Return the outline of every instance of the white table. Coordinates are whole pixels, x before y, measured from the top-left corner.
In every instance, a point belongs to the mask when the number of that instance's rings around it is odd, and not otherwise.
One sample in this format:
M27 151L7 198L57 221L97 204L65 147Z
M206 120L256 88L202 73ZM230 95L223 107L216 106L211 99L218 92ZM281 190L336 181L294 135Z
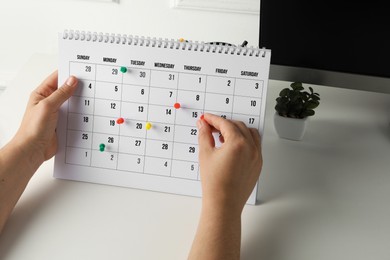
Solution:
M289 86L288 82L270 81L267 104L265 136L263 142L264 167L260 180L260 204L256 206L246 206L243 213L242 259L291 260L318 259L389 259L390 255L390 95L318 86L313 86L321 95L321 103L315 116L311 118L304 139L298 142L278 138L273 127L273 118L275 99L280 89ZM110 186L53 179L53 159L41 167L33 178L14 211L0 239L0 260L19 259L59 260L64 259L186 259L197 225L202 201L197 198ZM16 80L0 97L0 145L4 145L15 132L21 120L29 94L49 73L56 69L57 57L38 54L33 56L20 72Z

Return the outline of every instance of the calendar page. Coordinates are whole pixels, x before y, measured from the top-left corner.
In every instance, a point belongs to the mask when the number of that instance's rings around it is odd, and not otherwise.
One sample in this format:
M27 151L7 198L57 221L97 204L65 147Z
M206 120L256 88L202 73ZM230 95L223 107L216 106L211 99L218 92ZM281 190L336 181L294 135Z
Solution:
M198 130L195 122L206 112L215 114L224 118L243 121L247 126L263 131L266 98L270 61L270 50L243 47L219 46L187 41L169 40L97 33L66 32L59 34L59 84L63 83L71 74L80 80L75 94L61 107L57 131L59 138L59 150L55 158L54 177L59 178L200 197L202 193L200 181L200 168L198 160ZM257 184L247 203L256 204ZM215 133L216 146L220 146L218 133Z

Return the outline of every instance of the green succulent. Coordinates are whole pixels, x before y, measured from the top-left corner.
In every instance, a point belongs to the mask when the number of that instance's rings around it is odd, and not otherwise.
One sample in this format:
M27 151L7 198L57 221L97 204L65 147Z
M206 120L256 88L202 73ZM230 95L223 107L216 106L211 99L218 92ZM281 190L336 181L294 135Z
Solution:
M314 109L318 107L320 103L320 96L318 93L314 93L313 88L309 87L310 93L304 90L302 83L298 82L294 82L289 86L292 88L285 88L280 92L279 96L276 100L276 104L275 108L277 112L280 116L292 118L305 118L309 116L313 116L315 113Z

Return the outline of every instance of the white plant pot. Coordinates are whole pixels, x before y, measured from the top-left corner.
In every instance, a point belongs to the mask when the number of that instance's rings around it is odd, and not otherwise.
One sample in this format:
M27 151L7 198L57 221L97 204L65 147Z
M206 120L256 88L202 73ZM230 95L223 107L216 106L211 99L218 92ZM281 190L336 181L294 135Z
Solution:
M279 116L279 114L275 112L274 117L274 126L276 131L280 138L281 138L298 141L303 139L304 134L306 129L307 121L307 117L303 119L294 118L290 118Z

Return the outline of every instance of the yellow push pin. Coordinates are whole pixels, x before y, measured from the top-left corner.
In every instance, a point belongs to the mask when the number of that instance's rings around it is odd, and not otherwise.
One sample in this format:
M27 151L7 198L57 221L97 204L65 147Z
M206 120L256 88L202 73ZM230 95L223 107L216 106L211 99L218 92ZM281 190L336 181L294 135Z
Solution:
M180 42L184 42L186 40L184 38L180 38L179 41Z
M149 122L147 122L145 126L146 130L150 130L152 128L152 124Z

